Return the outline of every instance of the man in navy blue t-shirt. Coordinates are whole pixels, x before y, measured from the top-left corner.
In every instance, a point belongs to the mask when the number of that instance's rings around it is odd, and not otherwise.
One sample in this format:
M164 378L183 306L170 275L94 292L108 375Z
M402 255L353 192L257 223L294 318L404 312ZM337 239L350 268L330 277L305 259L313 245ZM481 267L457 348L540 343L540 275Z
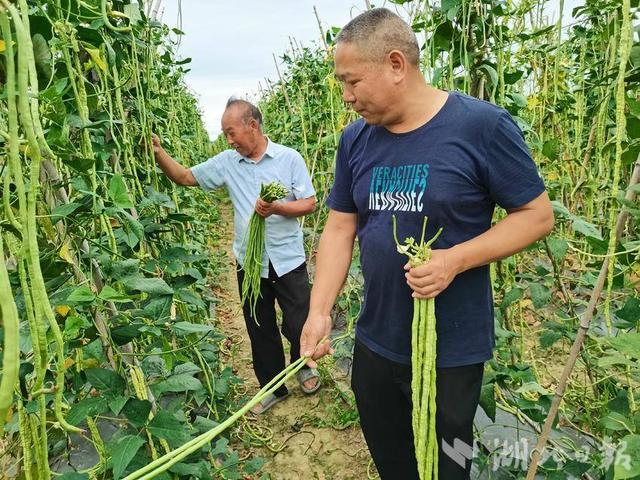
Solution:
M352 383L366 441L382 479L418 479L411 423L411 327L414 298L436 298L437 338L437 434L439 442L439 476L448 480L469 478L471 462L465 460L473 444L473 418L478 405L484 362L491 358L494 345L494 319L489 263L510 256L551 232L554 220L549 198L517 125L504 109L460 93L442 91L427 85L419 67L419 49L414 33L404 21L387 9L373 9L353 19L339 34L335 53L335 74L343 85L343 98L363 117L344 129L337 154L334 184L327 202L331 212L320 241L310 312L301 337L301 352L308 355L331 328L330 312L350 265L354 241L357 235L364 282L364 305L357 324ZM434 245L430 262L410 269L404 256L397 253L392 233L392 215L397 216L399 236L420 238L424 216L429 217L425 239L444 229ZM490 225L496 204L509 214L494 226ZM315 349L314 360L331 351L326 343Z

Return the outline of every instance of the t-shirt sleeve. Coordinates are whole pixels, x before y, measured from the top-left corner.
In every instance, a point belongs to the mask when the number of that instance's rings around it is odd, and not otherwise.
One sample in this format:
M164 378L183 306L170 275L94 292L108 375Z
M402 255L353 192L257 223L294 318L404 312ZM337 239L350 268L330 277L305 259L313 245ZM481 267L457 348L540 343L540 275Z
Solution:
M302 156L296 153L292 165L292 193L295 199L303 199L315 196L316 192L314 188L308 171L306 165Z
M223 152L191 168L191 172L201 188L207 191L222 187L225 183L225 173L226 175L224 152Z
M545 186L543 181L531 156L522 132L508 113L502 112L488 140L486 163L486 179L490 195L496 204L506 209L519 207L531 201L544 192Z
M354 201L352 191L352 172L348 160L348 150L345 138L345 133L343 133L340 140L337 152L334 178L334 182L326 202L329 208L344 213L357 213L357 208Z

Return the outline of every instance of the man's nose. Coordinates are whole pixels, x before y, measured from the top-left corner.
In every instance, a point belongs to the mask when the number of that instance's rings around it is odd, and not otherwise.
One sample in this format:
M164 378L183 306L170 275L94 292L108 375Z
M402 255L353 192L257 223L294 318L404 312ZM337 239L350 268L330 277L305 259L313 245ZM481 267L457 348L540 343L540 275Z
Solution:
M349 89L345 88L344 87L342 97L344 102L351 104L353 104L356 100L354 95L353 94Z

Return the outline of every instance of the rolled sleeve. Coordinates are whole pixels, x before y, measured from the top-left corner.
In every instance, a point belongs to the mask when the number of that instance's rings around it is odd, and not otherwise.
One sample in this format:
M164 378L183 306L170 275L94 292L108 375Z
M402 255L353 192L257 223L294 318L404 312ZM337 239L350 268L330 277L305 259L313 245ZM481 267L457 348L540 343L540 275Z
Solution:
M191 172L202 189L209 191L224 186L226 182L225 156L225 152L223 152L191 168Z

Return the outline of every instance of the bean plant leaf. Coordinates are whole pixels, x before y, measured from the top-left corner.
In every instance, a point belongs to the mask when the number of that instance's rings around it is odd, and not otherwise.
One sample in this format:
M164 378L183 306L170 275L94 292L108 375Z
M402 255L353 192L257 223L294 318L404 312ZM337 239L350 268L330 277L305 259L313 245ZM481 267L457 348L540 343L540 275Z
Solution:
M600 420L600 425L606 429L614 431L627 431L632 428L632 424L629 419L625 416L617 412L610 412Z
M106 62L105 62L99 49L96 49L86 48L87 53L89 54L94 63L98 68L104 72L106 72L107 68Z
M640 320L640 298L636 297L632 297L627 300L622 308L616 311L616 316L632 324L637 324Z
M173 325L172 328L177 335L182 336L187 335L193 333L203 334L208 332L213 331L213 327L209 325L195 324L188 322L178 322Z
M551 253L553 257L557 262L563 260L568 250L568 242L563 238L553 237L555 238L550 238L548 242Z
M70 203L63 204L54 208L51 214L51 221L56 222L61 219L65 218L74 212L83 205L74 201Z
M89 480L90 478L88 474L84 473L70 472L66 472L68 473L63 474L59 477L56 477L60 480Z
M501 307L505 308L509 306L522 298L522 294L523 292L521 288L516 287L509 289L509 291L505 293L504 298L503 296Z
M601 233L597 226L581 218L574 218L572 226L574 231L583 234L584 236L593 238L599 240L604 240Z
M37 32L32 38L34 59L38 72L45 77L50 78L52 66L52 55L47 42L43 35Z
M529 283L529 290L533 304L535 308L539 308L543 307L547 305L551 299L551 290L543 285L538 283Z
M111 178L109 186L109 195L111 199L115 205L121 208L132 208L133 204L130 199L127 190L125 183L121 175L117 174Z
M153 386L153 390L159 395L165 392L181 392L201 390L202 384L200 381L189 374L180 374L178 375L174 375L165 380L158 383Z
M75 288L72 293L67 297L66 301L71 304L75 304L90 303L95 300L95 296L89 287L85 286Z
M74 404L67 414L65 419L72 425L79 425L83 420L89 416L92 417L104 413L108 408L107 400L103 397L93 397L89 396L79 401L78 403Z
M124 13L129 19L132 24L134 24L142 20L142 18L139 5L136 3L132 3L124 6Z
M546 330L540 334L539 340L541 348L549 348L555 344L559 340L563 337L559 332L548 330Z
M630 332L628 333L621 333L616 337L604 339L605 342L619 352L629 356L633 358L640 359L640 333L634 332Z
M137 291L155 295L168 295L173 294L173 290L163 279L159 278L135 277L124 278L122 282L126 289L130 291Z
M561 145L558 139L552 139L545 142L543 146L542 152L545 156L551 160L557 160L559 155Z
M562 202L556 200L552 200L554 201L551 201L552 207L555 215L559 215L567 218L571 218L572 214Z
M122 412L134 427L140 427L147 423L152 405L148 400L141 400L134 398L130 398L124 406Z
M148 425L149 431L156 437L168 440L174 440L180 436L188 436L188 434L185 430L185 426L171 413L165 410L160 410Z
M192 478L206 479L211 478L210 469L211 471L211 464L205 461L201 461L196 463L178 463L173 465L169 470L171 472L185 477ZM242 477L228 477L231 478L236 478L240 479Z
M493 382L482 386L479 404L484 411L487 416L495 423L496 412L495 389Z
M638 45L634 45L631 49L630 55L630 59L632 64L636 68L640 67L640 46Z
M100 368L92 368L85 371L88 380L94 388L100 392L107 394L111 394L115 395L119 394L123 394L126 386L125 380L117 373L111 370Z
M126 435L118 440L112 448L111 452L113 476L114 480L120 479L128 466L140 448L145 442L144 438L132 435Z
M109 399L109 407L115 415L121 414L120 413L127 402L128 398L122 395L118 395L113 397Z
M486 64L483 64L478 68L486 71L491 82L491 85L494 86L498 84L498 74L495 68L490 65Z
M118 303L119 302L127 302L131 301L131 297L124 294L119 293L113 288L107 285L106 284L98 295L99 298L106 301L110 301Z

